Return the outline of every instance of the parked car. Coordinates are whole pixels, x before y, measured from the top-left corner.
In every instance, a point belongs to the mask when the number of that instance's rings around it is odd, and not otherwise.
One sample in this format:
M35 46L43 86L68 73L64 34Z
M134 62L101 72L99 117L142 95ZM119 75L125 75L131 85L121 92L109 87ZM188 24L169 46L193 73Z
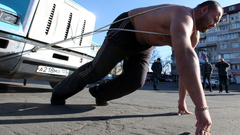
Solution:
M165 78L165 81L168 82L173 82L173 79L169 78Z
M213 88L215 88L218 84L219 86L219 81L217 79L211 78L212 89ZM207 78L205 83L207 84L204 86L209 87L209 83ZM203 77L201 75L201 81L203 85Z
M112 74L109 73L106 77L103 78L99 81L96 83L101 84L102 83L110 80L113 79L112 76L113 78Z
M231 84L236 84L236 79L232 77L229 79L230 83Z
M166 81L164 75L162 75L159 77L159 81L162 82Z

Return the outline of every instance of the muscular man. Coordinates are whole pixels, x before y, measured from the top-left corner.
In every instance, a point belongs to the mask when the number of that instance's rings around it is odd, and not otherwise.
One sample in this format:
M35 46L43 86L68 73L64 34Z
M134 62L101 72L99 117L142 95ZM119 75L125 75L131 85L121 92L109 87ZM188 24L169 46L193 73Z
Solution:
M195 106L195 113L197 120L196 134L208 134L212 123L200 78L199 60L194 50L199 40L199 32L204 32L216 26L220 19L223 13L222 7L215 1L207 1L192 9L191 8L179 5L172 5L168 4L134 9L128 12L121 14L114 22L111 26L103 43L94 60L80 67L72 74L62 81L53 91L51 102L54 105L64 105L66 99L77 93L83 89L89 84L97 81L106 76L117 63L124 60L123 70L122 74L107 82L90 88L89 90L93 97L95 97L97 105L107 105L109 100L116 99L131 93L143 86L148 69L151 52L154 48L154 46L161 46L168 45L172 47L176 56L177 68L180 76L179 85L179 111L183 111L189 113L187 109L185 99L188 92Z

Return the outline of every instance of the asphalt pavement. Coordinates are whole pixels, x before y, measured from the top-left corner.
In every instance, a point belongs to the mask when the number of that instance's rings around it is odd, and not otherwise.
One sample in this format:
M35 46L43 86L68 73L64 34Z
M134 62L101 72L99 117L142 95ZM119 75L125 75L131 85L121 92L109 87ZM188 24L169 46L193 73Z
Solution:
M65 106L54 106L50 105L51 89L47 82L41 82L32 80L28 81L27 85L23 86L22 81L2 80L0 80L0 135L195 135L195 124L196 122L195 115L185 115L179 116L177 115L178 95L178 84L174 82L159 82L159 90L152 90L152 82L147 82L144 87L131 94L116 100L112 100L110 105L102 107L98 106L95 106L95 100L89 93L87 88L72 97L68 99ZM233 84L229 86L230 93L218 93L218 87L214 88L213 92L209 92L206 88L205 93L213 122L211 130L211 135L240 135L240 119L239 115L240 109L240 84ZM194 111L194 106L189 96L187 96L187 104L189 111Z

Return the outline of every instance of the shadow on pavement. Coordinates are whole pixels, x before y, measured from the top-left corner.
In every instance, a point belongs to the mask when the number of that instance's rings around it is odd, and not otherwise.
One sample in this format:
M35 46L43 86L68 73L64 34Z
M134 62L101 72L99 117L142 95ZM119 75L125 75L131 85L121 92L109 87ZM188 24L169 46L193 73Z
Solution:
M34 116L39 115L37 116L49 115L53 115L70 114L81 113L93 110L96 107L92 104L88 105L69 105L59 106L55 106L48 104L30 103L1 103L0 106L0 116Z
M21 108L22 104L15 105L11 111L7 111L3 112L0 113L0 116L17 116L38 115L54 115L65 114L76 113L80 113L92 110L95 108L93 105L72 105L58 106L54 106L43 104L35 104L33 103L29 105L29 108L25 108L25 112L24 109L18 109ZM94 121L109 120L114 119L133 118L152 117L173 116L178 116L177 113L165 113L163 114L155 114L137 115L133 114L133 115L110 116L97 116L77 117L65 117L61 116L52 118L38 118L38 117L26 119L16 119L0 120L0 125L3 124L20 124L33 123L54 122L61 122L82 121ZM10 104L6 104L4 106L6 107Z
M190 135L190 133L189 132L185 132L181 134L178 135Z
M42 92L40 93L47 92L52 92L52 89L48 88L30 87L21 86L17 85L9 84L0 83L0 93L35 93Z

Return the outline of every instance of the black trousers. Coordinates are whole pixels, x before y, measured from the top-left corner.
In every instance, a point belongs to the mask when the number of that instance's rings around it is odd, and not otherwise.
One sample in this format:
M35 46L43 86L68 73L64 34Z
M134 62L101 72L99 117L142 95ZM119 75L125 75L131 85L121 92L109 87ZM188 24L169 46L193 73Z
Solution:
M99 100L106 101L122 97L133 92L143 86L145 82L145 80L149 66L149 62L152 50L156 47L142 45L137 42L136 37L134 32L130 32L115 30L109 30L103 44L97 54L94 60L80 67L72 74L63 80L55 89L55 94L62 98L62 99L66 99L77 93L83 89L89 84L94 83L100 80L108 74L115 66L119 62L123 60L123 71L120 75L109 81L99 85L98 96ZM134 29L133 25L129 19L117 23L110 26L110 28L115 28ZM115 21L128 16L128 13L122 13Z
M211 78L211 74L204 74L203 77L203 88L205 88L206 79L208 79L209 84L209 88L210 92L212 89Z
M226 85L225 86L225 90L228 91L228 86L227 79L227 75L225 76L219 76L219 87L221 92L222 90L222 84Z

